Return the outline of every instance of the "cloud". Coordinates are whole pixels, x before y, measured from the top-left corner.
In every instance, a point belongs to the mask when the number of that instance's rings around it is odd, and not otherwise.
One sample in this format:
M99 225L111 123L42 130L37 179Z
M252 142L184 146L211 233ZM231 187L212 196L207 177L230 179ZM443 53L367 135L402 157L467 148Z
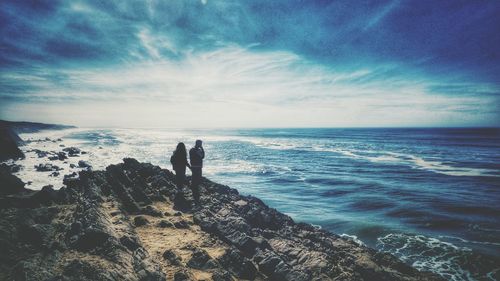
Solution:
M415 3L400 1L361 2L353 1L197 1L117 1L82 0L78 1L20 1L8 0L0 3L0 101L5 102L0 113L3 118L29 116L18 109L21 104L27 110L36 110L28 105L36 103L37 112L60 106L74 106L73 116L108 106L127 108L129 103L149 105L141 114L153 113L164 118L161 107L185 116L181 109L202 111L210 124L275 125L333 126L338 125L416 125L455 124L458 119L464 124L495 124L498 120L500 61L500 38L498 13L500 5L494 2L441 3ZM218 116L223 110L240 116L231 120ZM188 115L183 124L193 126L198 123ZM87 121L74 119L81 124L91 124Z
M351 122L358 125L403 124L416 120L430 124L437 120L427 120L430 112L436 112L435 116L455 116L468 122L477 121L477 115L469 113L475 111L489 111L498 114L494 102L498 100L495 95L478 97L470 84L464 93L449 95L461 90L454 86L450 88L437 84L431 79L407 79L386 74L398 69L397 65L380 66L352 71L338 70L313 63L293 53L281 51L262 51L250 46L245 48L237 45L229 45L215 50L189 53L181 60L163 59L125 65L118 69L114 67L86 70L75 69L32 70L30 76L13 73L5 74L2 79L15 82L2 87L0 98L11 99L23 92L24 101L59 105L59 110L75 103L86 112L92 112L106 105L114 105L131 110L130 116L148 116L152 120L176 119L175 124L181 124L185 127L195 127L201 122L192 118L189 114L202 116L208 126L237 126L242 123L248 126L295 126L308 124L318 126L345 126ZM495 86L476 84L477 89L498 90ZM23 85L24 91L11 85ZM136 108L130 109L129 104L137 104ZM80 124L87 124L81 120L74 120ZM80 111L72 109L74 116ZM256 118L256 113L263 118ZM114 124L117 120L109 120Z

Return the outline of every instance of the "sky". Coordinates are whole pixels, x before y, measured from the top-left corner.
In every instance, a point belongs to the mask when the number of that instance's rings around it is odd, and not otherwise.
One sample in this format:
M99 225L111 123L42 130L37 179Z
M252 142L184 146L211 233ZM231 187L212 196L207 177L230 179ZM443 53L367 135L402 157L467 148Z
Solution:
M464 1L389 1L209 0L79 0L71 1L49 0L2 0L0 4L0 119L69 124L86 127L161 127L170 128L253 127L397 127L500 126L500 1L490 0Z

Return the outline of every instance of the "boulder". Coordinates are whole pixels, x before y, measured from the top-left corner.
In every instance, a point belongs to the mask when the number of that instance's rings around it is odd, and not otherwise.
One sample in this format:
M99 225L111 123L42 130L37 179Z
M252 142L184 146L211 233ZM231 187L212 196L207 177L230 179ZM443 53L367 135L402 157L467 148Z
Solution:
M174 227L174 224L167 220L161 220L158 224L159 227L164 228L170 227Z
M81 160L79 161L78 162L78 166L81 168L91 168L91 166L88 162Z
M134 224L137 228L138 227L145 225L150 223L149 222L145 217L141 216L136 216L134 219Z
M63 148L63 151L68 153L68 156L73 157L78 156L81 152L81 150L75 147L65 147L67 148Z
M197 269L205 269L214 268L215 264L212 259L205 250L204 250L200 248L196 248L193 253L190 260L187 262L187 266Z
M163 258L168 261L172 265L177 266L181 265L182 258L174 251L169 249L170 250L166 250L162 255Z
M179 270L181 271L177 271L174 275L174 281L190 281L194 280L191 274L186 270Z
M174 225L176 228L182 229L185 229L190 228L190 227L187 221L183 220L182 220L175 222Z
M257 274L257 270L253 263L247 258L243 256L241 252L237 249L231 248L226 251L223 256L221 256L218 260L223 267L231 272L238 277L244 279L248 279L253 280Z

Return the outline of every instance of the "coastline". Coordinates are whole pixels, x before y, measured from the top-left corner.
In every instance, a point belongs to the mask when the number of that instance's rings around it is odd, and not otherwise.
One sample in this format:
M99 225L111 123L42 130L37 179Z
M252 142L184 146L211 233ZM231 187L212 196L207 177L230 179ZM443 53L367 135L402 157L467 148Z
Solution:
M2 279L22 280L21 276L28 276L27 280L74 280L139 280L208 280L286 280L443 280L434 274L418 271L389 254L381 253L305 223L296 223L289 217L269 207L255 197L240 195L237 190L204 179L201 188L201 205L195 207L189 188L178 189L173 183L173 174L168 170L132 159L124 159L124 163L109 166L105 171L81 171L78 178L65 178L66 188L55 190L48 186L39 191L22 190L2 197L2 242L7 250L2 255ZM16 177L3 172L1 177Z
M0 165L0 180L2 184L0 191L0 241L4 250L0 255L0 280L235 280L442 280L438 275L418 271L389 254L381 253L345 238L305 223L295 223L292 218L269 207L256 197L240 195L236 189L221 185L204 178L200 187L200 204L195 204L188 186L178 187L174 184L174 174L168 170L130 158L125 158L122 163L108 166L105 170L95 171L83 161L80 166L85 170L64 177L65 187L55 191L50 184L37 191L26 189L24 183L12 173L17 166L5 164ZM84 152L72 146L51 157L76 156ZM20 138L11 131L4 138L10 143L20 143ZM49 164L40 170L58 169Z

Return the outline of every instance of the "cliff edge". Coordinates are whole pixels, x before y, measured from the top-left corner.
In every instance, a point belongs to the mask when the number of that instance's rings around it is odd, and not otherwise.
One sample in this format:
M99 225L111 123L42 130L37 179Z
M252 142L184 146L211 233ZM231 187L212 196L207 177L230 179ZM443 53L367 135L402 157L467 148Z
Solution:
M0 190L10 187L9 192L0 192L0 280L296 280L443 280L434 274L418 271L389 254L381 253L305 223L296 223L289 217L269 207L256 197L240 195L237 190L204 179L201 188L200 204L194 204L189 188L179 188L174 185L174 175L168 170L132 159L124 159L124 163L108 166L105 171L81 171L78 177L65 177L65 187L57 191L48 186L37 192L24 189L21 181L0 166Z

